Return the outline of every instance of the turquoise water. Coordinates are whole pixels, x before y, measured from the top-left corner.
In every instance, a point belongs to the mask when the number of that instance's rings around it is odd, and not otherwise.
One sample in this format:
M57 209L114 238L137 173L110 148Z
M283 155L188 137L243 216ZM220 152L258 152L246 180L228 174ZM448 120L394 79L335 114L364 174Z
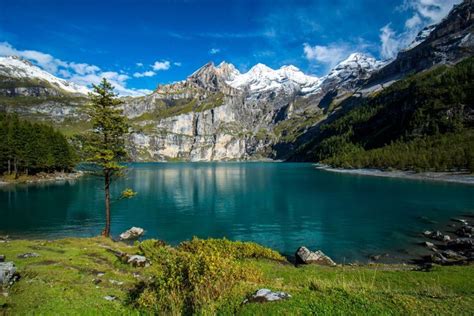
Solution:
M445 225L451 217L474 212L474 186L434 182L371 177L333 173L316 169L310 164L274 163L152 163L148 164L133 164L126 178L121 179L112 186L115 194L130 186L139 193L134 199L112 202L112 232L115 236L132 225L146 228L147 237L159 238L173 244L192 237L226 237L233 240L255 241L290 255L301 245L322 250L339 261L365 260L369 254L389 252L403 255L405 249L416 242L420 231ZM13 236L53 238L68 236L93 236L99 234L103 226L103 194L100 181L93 177L85 177L75 182L21 186L5 186L0 189L0 234L9 234Z

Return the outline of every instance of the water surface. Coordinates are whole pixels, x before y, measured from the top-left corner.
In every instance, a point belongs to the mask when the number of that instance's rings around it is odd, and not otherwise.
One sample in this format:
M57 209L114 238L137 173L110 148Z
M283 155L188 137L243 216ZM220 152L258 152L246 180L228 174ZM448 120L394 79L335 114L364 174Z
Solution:
M387 252L403 254L405 249L416 242L421 230L445 225L449 218L474 211L474 187L460 184L373 177L333 173L316 169L310 164L276 163L147 163L133 164L126 178L118 180L113 186L115 197L124 187L131 187L139 193L134 199L112 202L112 233L116 235L133 225L145 228L149 237L159 238L173 244L192 237L226 237L233 240L254 241L291 255L299 245L322 250L339 261L364 260L370 254ZM103 193L100 180L91 176L73 182L30 185L5 186L0 188L0 234L25 237L55 238L69 236L98 236L103 226Z

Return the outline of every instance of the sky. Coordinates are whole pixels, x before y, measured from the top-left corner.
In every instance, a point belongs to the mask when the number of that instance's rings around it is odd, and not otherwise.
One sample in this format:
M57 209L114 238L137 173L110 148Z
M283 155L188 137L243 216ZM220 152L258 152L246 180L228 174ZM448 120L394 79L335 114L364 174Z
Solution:
M275 69L291 63L309 75L323 76L334 66L354 52L366 53L378 59L389 59L394 57L400 49L408 45L423 27L440 21L459 0L333 0L329 1L251 0L116 0L112 1L74 0L0 0L0 56L17 55L29 60L54 75L85 85L96 83L103 77L110 80L120 95L137 95L147 93L158 85L182 80L209 61L216 63L223 61L231 62L243 73L257 63L263 63Z

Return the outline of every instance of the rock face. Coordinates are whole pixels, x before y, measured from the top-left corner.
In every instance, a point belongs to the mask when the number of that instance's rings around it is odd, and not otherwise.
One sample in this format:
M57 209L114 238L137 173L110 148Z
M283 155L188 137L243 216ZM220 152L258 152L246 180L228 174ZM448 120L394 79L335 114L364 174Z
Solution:
M335 266L336 264L332 259L319 250L314 252L311 251L307 248L303 246L303 247L298 248L298 249L295 254L298 263L305 264L314 264L328 266Z

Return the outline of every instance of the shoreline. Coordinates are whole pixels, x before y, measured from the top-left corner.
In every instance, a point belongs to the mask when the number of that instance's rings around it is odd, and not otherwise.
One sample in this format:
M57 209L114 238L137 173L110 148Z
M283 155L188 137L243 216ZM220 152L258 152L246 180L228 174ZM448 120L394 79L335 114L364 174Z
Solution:
M14 185L19 184L31 184L51 182L57 182L64 181L75 180L81 177L85 174L83 171L74 171L76 172L66 173L59 172L49 173L41 173L34 175L26 176L22 175L17 179L5 179L5 177L0 177L0 186Z
M425 180L441 182L457 183L461 184L474 185L474 174L470 174L466 172L425 172L417 173L413 171L385 171L378 169L349 169L333 168L329 166L315 164L315 167L320 170L331 172L356 175L378 177L395 178L417 180Z

